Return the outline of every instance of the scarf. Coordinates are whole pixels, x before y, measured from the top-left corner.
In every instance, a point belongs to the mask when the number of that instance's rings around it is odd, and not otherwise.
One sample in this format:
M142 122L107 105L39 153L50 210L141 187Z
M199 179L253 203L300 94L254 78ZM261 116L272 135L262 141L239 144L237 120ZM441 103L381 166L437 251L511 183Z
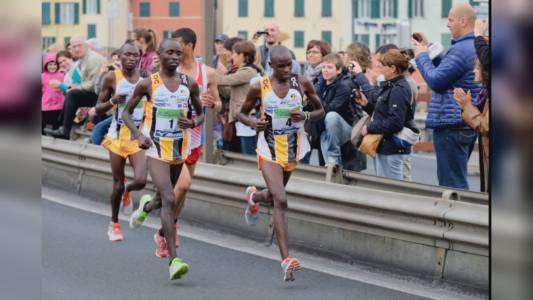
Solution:
M312 82L313 82L315 78L319 76L323 67L323 66L322 62L314 67L310 65L309 64L307 68L305 71L305 77Z

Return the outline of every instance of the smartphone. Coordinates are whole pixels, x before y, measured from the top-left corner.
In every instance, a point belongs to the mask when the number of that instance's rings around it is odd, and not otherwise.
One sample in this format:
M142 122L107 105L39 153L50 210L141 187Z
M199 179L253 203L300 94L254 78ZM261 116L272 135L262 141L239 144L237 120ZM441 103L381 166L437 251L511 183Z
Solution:
M418 42L421 43L423 40L423 38L421 34L416 32L412 34L412 38Z
M266 31L258 31L255 33L259 36L264 35L268 35L270 34Z

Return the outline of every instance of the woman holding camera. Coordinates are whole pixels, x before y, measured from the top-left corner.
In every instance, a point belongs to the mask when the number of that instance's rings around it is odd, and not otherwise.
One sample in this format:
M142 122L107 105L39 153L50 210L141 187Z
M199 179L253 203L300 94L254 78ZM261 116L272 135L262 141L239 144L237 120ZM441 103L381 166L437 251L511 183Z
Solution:
M409 84L406 80L404 74L409 66L409 62L405 55L402 54L400 50L392 49L379 56L376 67L378 72L382 74L385 80L379 87L375 94L370 95L369 100L363 92L360 98L356 98L356 102L362 106L364 110L372 116L371 120L362 130L362 135L373 134L382 134L383 136L377 148L377 154L374 160L374 166L376 175L401 180L403 176L403 158L411 152L412 140L404 136L403 134L410 131L413 133L418 131L413 123L414 113L411 104L413 96Z

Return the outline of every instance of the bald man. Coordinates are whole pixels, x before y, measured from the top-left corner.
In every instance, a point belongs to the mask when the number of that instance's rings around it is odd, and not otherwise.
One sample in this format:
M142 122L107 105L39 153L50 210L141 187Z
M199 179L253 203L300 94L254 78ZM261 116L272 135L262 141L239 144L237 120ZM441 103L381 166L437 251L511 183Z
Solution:
M268 75L272 75L273 71L269 64L271 60L270 58L271 56L270 52L273 47L281 44L280 37L280 30L278 25L273 22L267 22L264 26L263 30L269 34L264 35L264 44L260 46L258 51L261 64L263 68ZM291 74L300 74L301 69L299 65L296 60L295 55L292 50L289 49L292 59L292 65ZM256 33L253 38L254 42L259 38L259 35Z
M432 96L429 102L426 128L433 129L433 140L437 161L437 174L439 185L453 188L468 189L467 170L467 163L476 139L476 133L464 123L461 117L461 109L452 96L454 88L462 88L465 92L470 91L472 95L472 99L476 99L481 88L480 84L474 81L474 64L476 56L474 44L474 29L476 18L474 9L467 3L453 5L449 13L448 20L448 27L452 36L452 45L446 53L433 61L429 58L427 42L420 43L414 40L416 63L422 76L432 90Z

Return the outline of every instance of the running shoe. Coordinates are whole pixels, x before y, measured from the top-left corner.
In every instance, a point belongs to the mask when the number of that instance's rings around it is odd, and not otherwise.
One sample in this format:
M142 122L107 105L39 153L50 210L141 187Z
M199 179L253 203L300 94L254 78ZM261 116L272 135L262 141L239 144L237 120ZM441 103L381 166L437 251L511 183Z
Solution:
M132 204L130 192L126 191L125 191L122 196L122 210L125 215L131 215L131 214L133 210L133 206Z
M180 245L180 240L178 232L179 228L179 225L176 223L173 225L175 229L175 245L177 249ZM162 231L162 228L159 228L156 232L159 236L159 231Z
M177 257L172 260L172 261L169 267L169 274L170 280L174 280L178 279L182 276L188 272L189 268L190 267L179 258Z
M143 222L147 219L149 214L144 211L144 206L152 200L152 196L148 195L143 195L140 200L139 207L133 213L130 218L129 224L130 228L137 228L141 226Z
M248 225L252 225L252 226L257 224L259 219L259 203L254 203L253 198L254 193L258 191L257 190L255 186L249 186L246 190L246 195L247 205L245 211L245 220Z
M281 265L283 276L283 280L286 281L295 281L294 272L299 270L300 268L300 263L296 258L289 256L282 261Z
M168 257L169 253L168 252L166 240L164 237L160 236L159 232L157 230L156 233L154 235L154 240L156 244L156 248L155 255L160 258L163 258Z
M123 239L123 237L121 233L121 227L119 223L116 223L110 222L108 229L108 234L107 232L110 241L122 241Z

